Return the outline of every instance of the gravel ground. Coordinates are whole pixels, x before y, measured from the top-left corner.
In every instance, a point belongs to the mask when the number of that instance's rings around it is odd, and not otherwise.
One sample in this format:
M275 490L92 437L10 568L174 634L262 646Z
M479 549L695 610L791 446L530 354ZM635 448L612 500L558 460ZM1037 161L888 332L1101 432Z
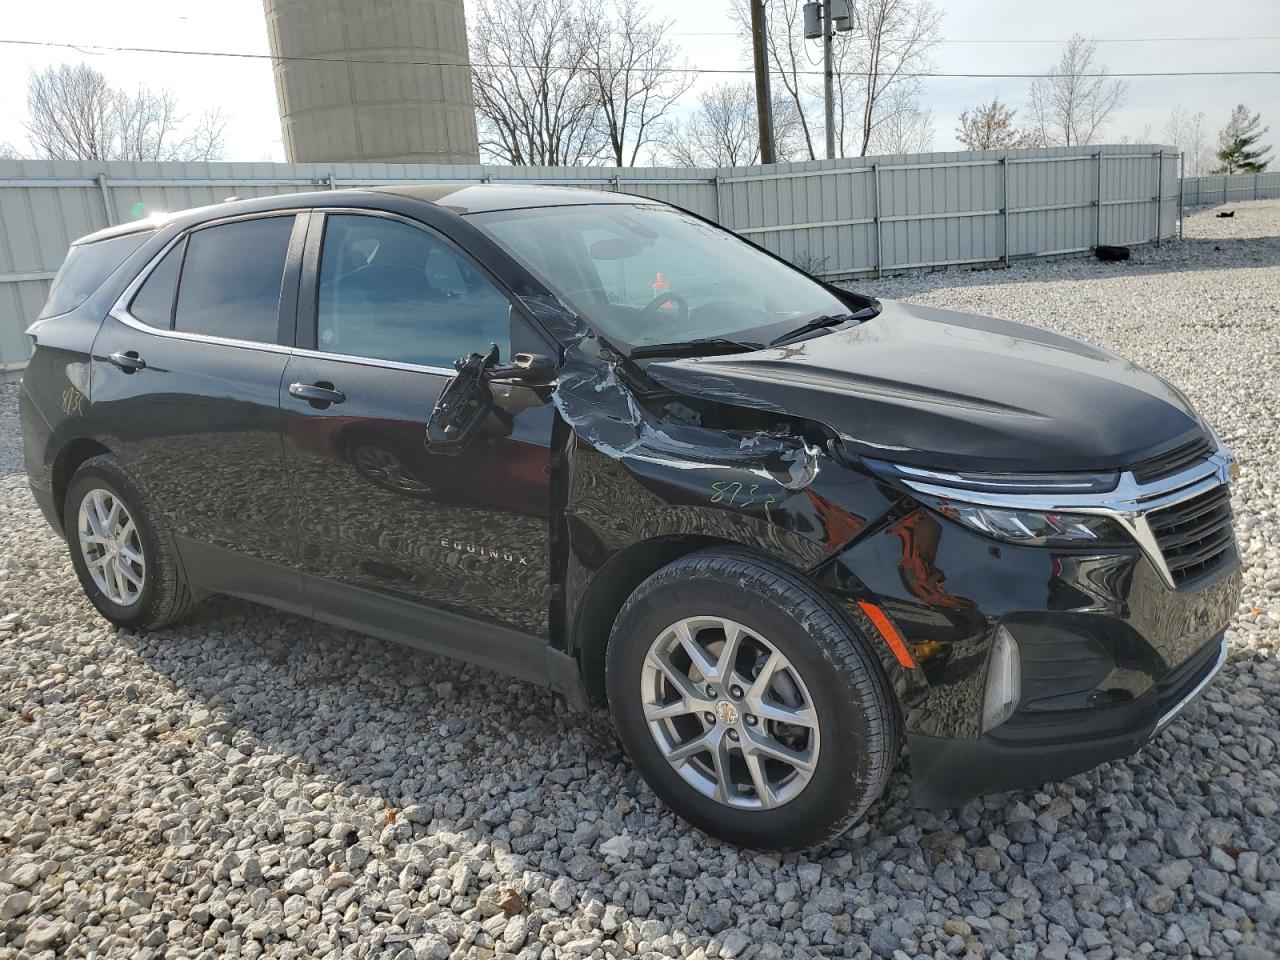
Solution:
M19 387L18 383L0 384L0 478L24 471L21 438L17 407L17 402Z
M1240 454L1243 470L1235 504L1247 578L1224 675L1182 719L1134 757L1038 790L990 797L943 816L912 811L901 769L886 800L835 849L813 856L761 856L715 843L675 821L621 759L605 718L570 712L558 698L521 683L238 602L212 601L189 626L143 637L109 630L80 595L62 546L41 522L12 456L12 390L0 395L0 617L0 956L473 958L513 952L524 958L646 956L794 958L816 956L1074 958L1210 956L1254 960L1280 955L1280 520L1277 516L1280 202L1239 203L1235 220L1191 217L1185 241L1113 266L1079 260L987 272L937 274L875 283L877 293L1041 323L1114 348L1180 384Z

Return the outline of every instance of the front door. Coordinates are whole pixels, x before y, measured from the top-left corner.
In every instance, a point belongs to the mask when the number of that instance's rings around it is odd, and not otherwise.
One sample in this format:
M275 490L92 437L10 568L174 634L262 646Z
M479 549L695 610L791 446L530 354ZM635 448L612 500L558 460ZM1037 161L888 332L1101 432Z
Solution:
M279 388L290 346L282 341L282 315L291 333L305 225L291 213L224 221L199 228L177 239L152 269L136 282L102 326L94 344L92 367L92 416L146 496L165 515L193 576L205 585L249 596L256 592L239 586L261 584L261 592L298 607L304 604L294 539L287 522L290 504L285 493L279 409Z
M549 600L549 460L553 412L546 389L495 385L495 410L483 429L461 453L451 456L428 453L424 441L427 421L458 357L497 342L505 359L524 335L507 298L483 270L445 238L417 224L389 216L346 212L313 215L307 260L309 264L299 311L299 348L289 360L281 386L282 426L301 556L313 605L342 619L376 624L399 602L417 603L546 637Z

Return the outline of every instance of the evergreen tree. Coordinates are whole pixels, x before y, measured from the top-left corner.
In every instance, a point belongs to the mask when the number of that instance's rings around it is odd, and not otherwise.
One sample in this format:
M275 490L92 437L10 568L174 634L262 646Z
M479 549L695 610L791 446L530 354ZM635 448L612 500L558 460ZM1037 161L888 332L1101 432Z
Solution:
M1235 107L1226 126L1220 131L1217 155L1221 165L1215 173L1257 173L1265 170L1269 162L1270 147L1258 143L1268 131L1269 127L1261 127L1260 114L1256 113L1250 114L1244 104Z

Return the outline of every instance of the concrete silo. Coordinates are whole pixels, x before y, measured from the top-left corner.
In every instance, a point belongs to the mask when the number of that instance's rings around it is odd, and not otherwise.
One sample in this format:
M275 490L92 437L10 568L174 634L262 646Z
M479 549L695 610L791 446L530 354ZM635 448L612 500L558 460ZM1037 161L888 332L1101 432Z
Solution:
M358 161L464 163L479 162L463 0L264 0L277 92L287 157L291 162Z

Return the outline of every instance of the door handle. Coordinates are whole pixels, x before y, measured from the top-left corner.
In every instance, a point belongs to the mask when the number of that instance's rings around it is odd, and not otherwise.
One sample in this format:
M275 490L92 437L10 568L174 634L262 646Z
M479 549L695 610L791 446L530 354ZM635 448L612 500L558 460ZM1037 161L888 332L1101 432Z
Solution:
M306 400L318 409L322 409L332 404L339 404L345 401L346 397L345 393L334 388L333 384L325 382L319 382L315 384L305 384L296 382L289 385L289 391L292 396Z
M146 368L146 363L135 350L125 352L115 352L109 355L108 360L127 374Z

